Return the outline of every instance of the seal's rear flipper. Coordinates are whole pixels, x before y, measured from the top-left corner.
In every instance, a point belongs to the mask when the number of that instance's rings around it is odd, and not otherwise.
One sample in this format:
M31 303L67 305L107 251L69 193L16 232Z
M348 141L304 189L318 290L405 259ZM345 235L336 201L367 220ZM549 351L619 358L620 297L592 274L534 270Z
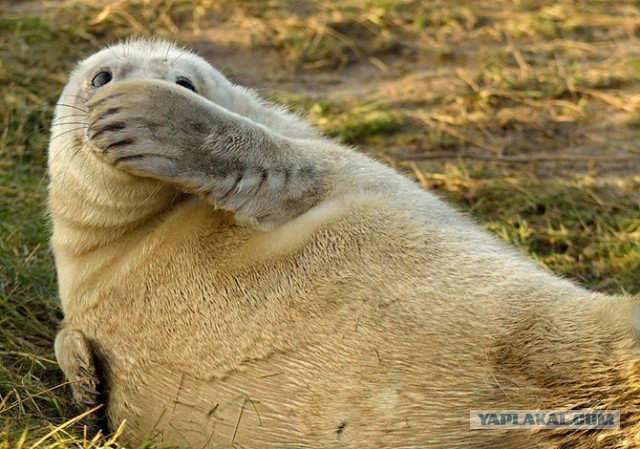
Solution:
M94 361L94 355L89 342L81 331L74 329L63 329L56 335L55 344L55 354L59 365L66 377L72 390L74 400L84 411L95 407L102 402L101 385ZM89 422L91 426L106 432L104 408L92 415Z

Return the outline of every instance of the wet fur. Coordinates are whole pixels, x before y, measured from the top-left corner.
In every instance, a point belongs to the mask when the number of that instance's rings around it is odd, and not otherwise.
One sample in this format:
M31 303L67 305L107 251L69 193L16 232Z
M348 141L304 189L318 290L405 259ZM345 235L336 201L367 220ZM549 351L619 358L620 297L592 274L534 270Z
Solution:
M591 293L540 268L501 243L437 198L387 167L323 137L293 115L263 103L252 92L232 84L200 58L162 41L131 41L103 50L77 65L57 105L49 151L50 210L54 226L52 240L65 319L55 347L60 366L74 383L74 395L87 406L104 399L111 430L126 418L125 442L139 443L148 438L185 447L302 448L336 447L533 448L635 447L640 444L639 349L633 323L638 298ZM470 409L573 409L596 407L622 411L622 429L584 432L469 431ZM89 86L93 75L106 68L114 72L114 81L98 89ZM187 75L197 88L197 94L175 84L177 77Z

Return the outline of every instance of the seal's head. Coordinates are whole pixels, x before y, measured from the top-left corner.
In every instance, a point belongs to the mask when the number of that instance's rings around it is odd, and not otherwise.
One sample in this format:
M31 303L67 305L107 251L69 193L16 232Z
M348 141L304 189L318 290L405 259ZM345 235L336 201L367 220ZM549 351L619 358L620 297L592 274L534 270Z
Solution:
M62 155L56 154L58 150L65 151L65 145L52 145L60 138L75 148L85 147L88 142L86 134L87 126L87 111L86 104L96 92L110 85L126 80L160 80L177 84L198 94L224 107L229 107L232 101L226 93L230 91L231 83L201 57L170 42L158 40L133 39L105 48L80 62L72 73L56 106L53 123L49 159L51 165L57 161L68 159Z
M190 90L212 102L227 107L235 101L229 96L233 85L202 58L169 42L159 40L133 39L105 48L80 62L72 73L56 105L48 151L49 191L49 208L54 224L53 242L60 255L62 246L73 247L73 251L90 248L110 238L105 229L126 229L146 217L167 208L181 194L171 186L152 179L137 177L105 162L88 137L91 99L117 87L118 83L136 81L168 82L173 88ZM156 108L171 108L170 104L158 104ZM74 232L64 232L65 227L72 227ZM83 234L77 229L87 229ZM70 238L81 234L81 238Z

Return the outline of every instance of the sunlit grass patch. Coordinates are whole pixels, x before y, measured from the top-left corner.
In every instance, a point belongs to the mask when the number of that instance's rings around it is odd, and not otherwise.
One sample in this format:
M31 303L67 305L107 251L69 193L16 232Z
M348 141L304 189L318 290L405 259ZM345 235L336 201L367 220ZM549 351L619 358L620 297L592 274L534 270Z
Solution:
M337 138L344 143L361 143L373 137L398 131L402 124L402 120L385 106L373 103L367 103L346 107L340 105L323 103L315 103L309 111L309 119L329 135Z
M351 144L362 144L368 142L377 137L391 135L401 130L403 123L403 119L400 115L393 112L387 105L372 101L347 103L336 101L327 101L304 95L277 91L271 93L268 98L273 101L286 107L293 112L304 118L321 130L328 136L337 138L341 142Z

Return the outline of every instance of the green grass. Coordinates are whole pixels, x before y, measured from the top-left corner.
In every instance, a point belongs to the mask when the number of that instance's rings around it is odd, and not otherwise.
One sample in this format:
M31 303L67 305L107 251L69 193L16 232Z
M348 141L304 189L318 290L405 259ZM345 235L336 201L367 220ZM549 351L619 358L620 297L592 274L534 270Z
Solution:
M58 91L64 80L64 72L73 64L61 56L72 44L70 36L50 24L46 18L6 15L0 21L2 57L0 69L1 100L0 121L2 128L0 139L0 419L4 430L0 430L0 447L20 446L23 440L31 442L46 433L48 426L62 424L75 415L66 391L58 386L63 382L52 351L52 343L61 314L56 296L55 269L48 245L49 228L46 212L46 183L45 170L49 123ZM51 52L53 40L58 48Z
M392 135L402 128L403 120L386 105L377 101L356 102L352 100L349 102L316 100L305 95L295 94L280 91L272 92L268 99L287 105L292 112L303 115L315 126L323 131L327 135L347 144L361 144L377 140L377 138Z
M285 1L148 0L107 7L94 0L73 0L63 3L33 2L22 8L0 10L0 326L0 447L97 447L98 443L83 435L82 422L69 422L77 415L54 359L52 344L61 315L56 295L55 269L48 245L49 226L46 214L46 148L53 105L75 61L111 41L131 35L159 35L213 50L208 56L237 82L256 86L272 100L289 105L329 135L357 147L398 168L459 206L485 227L551 269L593 289L613 293L640 293L640 96L640 57L637 20L640 10L633 2L598 1L516 2L506 0L430 2L413 0ZM116 447L115 439L99 443Z
M640 269L640 234L639 205L636 197L622 194L618 188L610 184L599 185L589 178L573 178L550 182L528 177L499 177L460 183L459 187L449 189L445 195L457 203L466 205L475 216L481 217L485 227L530 255L552 271L572 278L582 284L601 291L622 292L637 292ZM629 187L637 193L640 188L640 179L630 181ZM456 178L450 170L448 180Z

